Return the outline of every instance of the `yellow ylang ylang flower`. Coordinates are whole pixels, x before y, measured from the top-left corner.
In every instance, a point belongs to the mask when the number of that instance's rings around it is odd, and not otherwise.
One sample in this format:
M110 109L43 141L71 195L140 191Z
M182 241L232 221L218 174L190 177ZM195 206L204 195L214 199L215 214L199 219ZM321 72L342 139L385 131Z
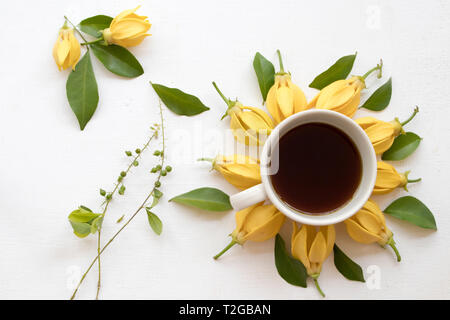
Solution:
M395 242L393 238L393 234L386 225L384 214L373 200L369 199L357 213L350 218L344 221L347 231L351 238L358 242L365 244L377 243L384 247L387 245L391 246L397 257L397 261L401 261L400 255L395 245Z
M234 154L236 155L226 156L220 155L213 159L209 158L201 158L200 161L208 161L212 162L212 169L216 170L221 173L224 178L231 184L238 188L243 190L261 183L260 166L258 160L248 156Z
M280 71L275 76L275 83L270 89L267 95L267 107L269 112L277 124L292 115L301 111L308 109L306 97L301 89L291 81L291 74L284 71L284 67L282 62L280 50L277 50L280 66Z
M239 244L241 245L248 241L262 242L272 238L278 233L285 220L285 216L273 205L263 205L263 203L259 203L237 212L236 215L236 228L231 234L232 240L228 246L226 247L218 254L213 259L217 259L234 245Z
M410 183L421 181L421 178L412 180L408 179L409 171L402 174L397 172L394 166L382 161L378 161L377 166L377 175L375 184L373 194L385 194L390 192L397 188L402 187L407 191L407 184Z
M215 88L227 105L228 109L222 119L230 115L230 128L232 129L234 137L240 142L249 145L263 145L265 140L270 134L274 126L270 117L261 109L248 106L245 106L237 100L231 100L225 97L214 82L213 83Z
M147 16L139 16L134 12L141 6L139 6L134 9L126 10L117 15L112 21L109 28L103 30L103 37L107 44L116 44L125 47L130 47L139 45L149 34L147 33L151 26Z
M81 51L80 43L79 43L74 34L74 30L68 27L66 21L64 25L60 30L58 37L56 42L53 48L53 56L59 70L64 69L64 70L70 67L74 70L76 65L80 59Z
M332 252L336 237L334 225L325 226L321 226L318 231L315 226L304 225L298 230L297 224L293 221L293 231L291 241L291 250L292 256L298 260L300 260L305 267L308 275L313 278L315 285L322 296L325 296L320 287L317 280L321 272L323 263Z
M319 92L314 99L309 102L308 108L314 107L320 109L327 109L339 112L351 118L355 114L360 103L361 91L366 88L365 81L368 75L377 70L378 70L378 78L381 78L382 66L382 61L378 65L370 70L362 76L353 76L349 79L343 80L338 80L328 85Z
M418 111L418 107L416 107L412 115L405 121L401 123L396 117L392 122L387 122L377 119L373 117L363 117L355 120L361 127L366 133L371 141L377 155L383 153L391 147L393 143L395 138L399 135L404 133L403 127L410 121L414 118Z

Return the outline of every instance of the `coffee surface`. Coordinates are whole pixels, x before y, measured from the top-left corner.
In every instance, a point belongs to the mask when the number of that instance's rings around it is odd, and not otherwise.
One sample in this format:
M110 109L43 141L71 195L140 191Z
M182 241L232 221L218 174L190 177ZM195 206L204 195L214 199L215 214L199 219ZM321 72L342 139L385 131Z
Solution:
M279 145L279 165L278 172L270 177L274 188L281 200L298 211L313 214L321 214L331 212L348 202L352 197L360 182L362 173L362 164L360 155L353 142L345 133L333 126L321 123L308 123L292 129L280 138Z

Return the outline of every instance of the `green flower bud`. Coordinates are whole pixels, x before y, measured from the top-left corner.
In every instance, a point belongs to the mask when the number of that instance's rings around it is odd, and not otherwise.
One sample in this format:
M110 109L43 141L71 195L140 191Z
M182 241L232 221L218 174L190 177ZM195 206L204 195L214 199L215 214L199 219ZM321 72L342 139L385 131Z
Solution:
M120 174L120 176L124 177L128 174L124 171L122 171Z
M165 170L161 170L161 174L162 176L166 176L167 175L167 171Z
M154 185L156 186L154 187L160 187L161 185L160 181L156 181Z
M130 151L125 151L126 155L128 156L132 156L132 152Z
M135 150L136 154L140 154L141 152L141 148L140 150L139 148Z
M100 194L101 196L105 196L106 195L106 191L102 189L100 189Z
M167 165L165 169L167 172L171 172L172 171L172 167L168 165L168 167Z

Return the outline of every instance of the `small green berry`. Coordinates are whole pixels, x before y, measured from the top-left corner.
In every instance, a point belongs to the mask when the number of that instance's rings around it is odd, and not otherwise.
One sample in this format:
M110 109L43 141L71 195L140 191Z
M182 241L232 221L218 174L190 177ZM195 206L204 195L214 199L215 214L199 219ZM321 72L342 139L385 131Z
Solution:
M162 166L161 165L157 165L156 167L157 171L161 170L162 168Z
M172 171L172 167L168 165L168 167L167 165L165 169L167 172L171 172Z
M165 170L161 170L161 174L162 176L166 176L167 175L167 171Z
M128 156L132 156L132 152L130 151L125 151L126 155Z
M113 199L112 198L112 194L110 193L109 193L106 195L106 199L109 200Z
M139 162L138 161L134 161L133 164L133 166L137 167L139 164Z
M106 191L102 189L100 189L100 194L101 196L105 196L106 195Z
M160 181L156 181L154 185L156 186L154 187L160 187L161 185Z
M135 150L136 154L140 154L141 152L141 148L140 150L139 148Z
M152 173L156 173L157 171L156 167L153 167L150 172Z
M124 177L128 174L124 171L122 171L120 174L120 176Z
M161 154L161 152L157 150L153 153L153 155L158 156L162 155Z
M125 187L126 186L122 185L119 190L118 193L121 195L123 195L125 191Z

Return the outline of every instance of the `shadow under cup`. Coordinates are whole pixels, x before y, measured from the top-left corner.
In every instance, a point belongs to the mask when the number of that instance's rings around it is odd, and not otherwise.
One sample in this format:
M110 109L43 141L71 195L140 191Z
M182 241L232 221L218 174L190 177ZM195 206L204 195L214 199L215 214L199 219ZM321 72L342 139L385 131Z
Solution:
M261 175L268 197L277 208L293 220L312 225L323 225L336 223L347 219L359 210L369 198L372 192L376 177L376 157L371 143L364 131L351 119L339 113L333 111L316 109L302 112L288 118L278 125L271 134L263 149L261 157Z

